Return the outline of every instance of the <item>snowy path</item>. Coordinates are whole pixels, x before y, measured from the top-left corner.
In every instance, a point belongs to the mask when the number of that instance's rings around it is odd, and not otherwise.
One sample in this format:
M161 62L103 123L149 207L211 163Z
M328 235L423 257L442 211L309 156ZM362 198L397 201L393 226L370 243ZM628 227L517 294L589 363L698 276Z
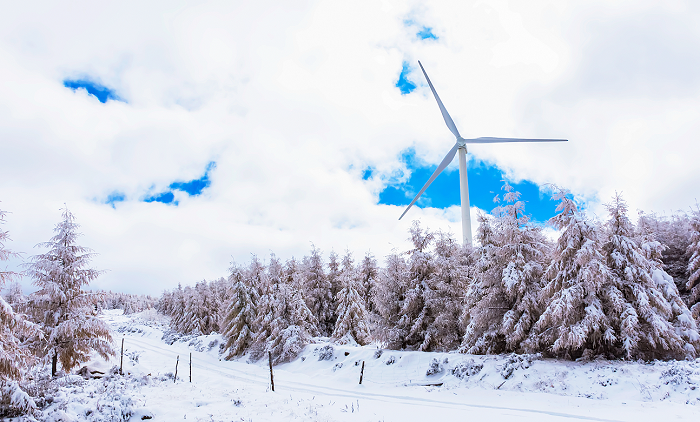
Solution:
M143 333L125 333L126 354L138 353L138 363L125 359L125 370L143 374L151 373L153 378L174 371L176 356L180 356L177 384L170 381L155 381L140 389L144 399L143 406L153 413L158 420L194 420L211 421L226 420L259 421L301 420L320 421L409 421L448 420L493 421L504 420L537 421L574 420L594 421L699 420L699 407L665 402L641 402L589 399L548 394L466 388L444 388L371 384L357 386L357 378L341 377L326 369L326 376L320 376L317 362L306 361L310 371L301 373L299 364L287 364L275 368L275 392L269 391L269 374L266 365L218 360L215 353L194 351L184 343L165 344L158 336ZM193 357L193 383L187 382L190 351Z
M298 375L275 369L276 387L276 392L270 394L305 393L320 397L330 397L335 401L340 398L362 401L369 400L381 406L386 404L425 407L432 413L438 408L452 411L461 410L479 409L492 421L494 417L522 413L518 419L522 419L531 413L538 414L537 418L532 420L549 420L545 416L583 420L602 421L614 421L614 419L587 416L580 414L563 413L532 408L519 408L477 404L458 401L435 400L416 396L382 394L374 391L368 392L346 389L331 388L326 385L302 383L294 379ZM203 378L208 380L212 377L223 377L245 383L247 388L254 386L266 392L269 385L269 374L265 368L252 365L229 362L212 361L210 357L202 353L192 352L197 355L191 366L196 370L200 369L208 372ZM146 340L130 337L129 343L134 344L137 349L147 351L162 357L167 356L166 361L173 362L179 354L167 346L163 347ZM246 366L249 370L235 368L235 366ZM500 398L504 393L496 393ZM168 367L163 367L163 371L167 371ZM250 369L254 369L256 373L251 373ZM188 363L183 361L184 367ZM292 384L291 388L286 386ZM359 385L357 389L363 388Z

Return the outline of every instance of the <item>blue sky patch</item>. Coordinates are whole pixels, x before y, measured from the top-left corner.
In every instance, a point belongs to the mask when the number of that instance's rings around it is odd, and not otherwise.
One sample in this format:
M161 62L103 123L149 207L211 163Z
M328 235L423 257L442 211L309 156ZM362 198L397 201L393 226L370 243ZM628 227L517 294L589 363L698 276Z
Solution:
M425 40L429 39L436 40L439 38L432 32L432 28L423 26L420 31L416 34L420 39Z
M169 187L170 189L179 190L187 193L191 196L196 196L201 194L204 189L209 187L211 184L209 177L209 172L216 167L216 163L212 161L208 164L206 168L205 173L201 178L185 182L176 182L172 183Z
M178 205L178 201L175 201L173 190L178 190L186 193L190 196L199 196L206 188L210 187L211 183L209 176L210 171L216 167L216 163L213 161L208 163L203 176L199 178L188 181L178 181L171 183L166 191L146 197L143 201L146 202L159 202L167 204Z
M144 202L159 202L167 204L171 204L177 206L179 202L174 200L174 194L171 190L166 192L163 192L158 194L147 197L144 200Z
M372 177L374 172L372 168L371 167L367 167L363 172L362 175L362 179L364 180L368 180Z
M109 100L123 101L116 94L114 90L95 82L85 79L81 79L73 80L67 79L63 81L64 87L71 89L74 91L81 88L86 90L91 95L95 96L100 102L105 103Z
M402 70L399 76L399 78L395 86L400 89L402 96L410 93L416 89L416 85L407 79L408 74L409 74L411 69L409 64L406 60L402 64Z
M497 193L502 198L502 181L505 177L504 172L493 164L481 161L469 160L468 165L468 175L471 206L475 206L490 212L497 205L492 201ZM438 165L427 165L416 158L415 150L411 149L403 152L401 158L411 172L410 178L404 183L390 183L379 195L379 204L407 206L436 169ZM451 166L435 179L429 188L423 194L416 204L421 207L447 208L454 205L460 205L459 182L459 171L455 166ZM521 199L526 203L525 210L535 221L545 222L554 215L557 204L548 194L543 194L539 186L532 182L525 180L515 184L509 180L510 184L522 194Z
M116 208L115 204L118 202L122 202L125 201L126 197L124 193L116 191L115 191L109 195L105 201L105 204L111 205L114 208Z

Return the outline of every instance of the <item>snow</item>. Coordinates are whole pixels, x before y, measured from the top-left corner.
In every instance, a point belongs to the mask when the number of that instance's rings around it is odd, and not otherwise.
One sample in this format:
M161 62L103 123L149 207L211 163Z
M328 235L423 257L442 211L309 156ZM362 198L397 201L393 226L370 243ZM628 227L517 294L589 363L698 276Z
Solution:
M297 359L274 367L275 392L271 392L267 360L248 364L246 356L234 361L219 361L220 335L182 336L170 345L161 339L168 329L162 320L147 314L122 315L121 310L108 310L102 317L110 325L117 352L124 337L124 376L118 376L119 355L108 362L98 357L86 365L93 369L113 368L102 378L86 379L76 375L60 377L51 405L42 412L39 419L49 421L84 421L139 420L150 417L154 420L235 421L349 421L506 420L539 421L571 420L606 421L695 420L700 416L700 360L644 363L599 360L590 362L557 361L533 355L478 356L461 354L382 350L375 344L366 346L330 344L325 337L306 347ZM362 361L365 362L363 384L358 384ZM189 353L192 357L192 383L189 382ZM177 380L173 380L177 355L179 359Z

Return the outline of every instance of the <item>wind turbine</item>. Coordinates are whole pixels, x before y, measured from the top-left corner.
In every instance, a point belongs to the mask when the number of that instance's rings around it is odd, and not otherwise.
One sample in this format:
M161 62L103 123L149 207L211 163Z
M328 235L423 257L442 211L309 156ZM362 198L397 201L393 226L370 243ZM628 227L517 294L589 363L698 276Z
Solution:
M459 133L457 128L442 102L422 65L419 60L419 65L428 83L437 102L443 117L449 129L456 138L456 143L447 154L438 167L399 218L399 221L404 216L434 180L452 161L458 150L459 153L460 194L461 202L463 243L471 245L472 241L469 195L467 172L466 159L467 149L466 144L479 144L498 143L521 142L564 142L569 141L564 139L532 139L484 137L468 139L463 138Z

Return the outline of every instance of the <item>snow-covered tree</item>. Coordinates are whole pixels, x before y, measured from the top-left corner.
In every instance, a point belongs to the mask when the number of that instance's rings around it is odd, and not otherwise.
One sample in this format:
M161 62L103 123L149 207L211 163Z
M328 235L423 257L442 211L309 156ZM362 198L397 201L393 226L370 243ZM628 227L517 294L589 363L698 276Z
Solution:
M331 291L331 285L325 273L320 250L312 245L311 255L303 258L302 264L298 270L301 277L301 286L304 291L304 297L307 305L318 322L318 328L322 335L330 335L334 329L333 318L334 311L333 306L333 299Z
M100 309L122 309L125 315L144 311L155 307L158 301L154 298L150 296L122 293L107 292L101 291L100 293L102 297L100 305Z
M688 280L685 288L690 292L688 299L688 304L691 308L692 314L700 322L700 208L696 208L692 213L690 220L690 225L691 231L690 242L687 248L687 253L690 257L687 268Z
M254 338L254 331L253 325L257 316L256 311L257 291L249 285L245 283L242 271L233 264L231 268L231 274L228 281L232 284L232 296L228 305L226 308L225 315L221 323L223 337L226 338L225 351L228 351L226 357L227 360L243 354L252 345Z
M425 338L419 349L429 351L438 350L442 351L453 350L458 346L464 333L460 321L460 315L462 311L463 295L469 280L469 269L471 265L471 247L460 245L451 234L437 231L434 241L433 264L433 271L426 284L424 295L426 312L429 316Z
M107 324L97 317L95 310L101 296L83 290L90 282L98 277L101 272L87 267L93 255L89 249L76 244L79 226L68 209L64 208L61 220L54 229L55 235L47 242L37 245L50 249L46 253L34 256L31 263L27 265L27 273L39 289L29 297L29 308L34 319L40 326L46 338L36 351L52 361L52 376L56 375L58 361L66 371L89 359L89 355L93 350L106 359L114 353L111 347L112 339Z
M659 288L660 279L654 280L653 273L660 268L657 263L648 258L648 252L642 248L635 236L634 227L627 216L627 205L618 193L607 207L610 217L606 224L607 239L603 247L604 255L612 274L611 282L605 289L606 298L610 308L611 322L616 332L617 356L648 359L675 357L682 357L695 354L695 347L687 341L696 342L697 331L693 334L691 328L689 337L678 330L678 323L674 327L673 319L678 310L674 310L676 303L670 303ZM679 314L683 318L682 308Z
M177 289L172 293L172 297L168 302L163 304L164 308L166 308L168 312L165 314L171 316L171 328L180 332L184 332L183 326L187 321L183 319L187 302L191 289L188 285L184 290L179 282Z
M338 292L338 291L342 289L342 284L340 278L342 271L341 267L341 263L338 258L338 254L332 250L329 255L327 279L331 287L331 294L334 301ZM335 324L335 319L337 319L337 315L334 314L333 319ZM337 305L334 302L333 309L337 309Z
M196 304L191 303L196 299L193 288L190 286L186 286L181 291L177 292L171 317L171 327L177 332L185 334L202 334L199 330L199 322L194 311L201 308L200 303Z
M3 296L7 303L13 306L16 304L18 305L24 303L27 297L23 292L22 287L20 283L16 281L10 282L6 292Z
M275 314L277 305L276 293L279 285L285 282L286 276L283 266L278 258L272 253L265 278L260 281L258 288L259 296L256 307L256 317L253 323L254 336L251 348L250 358L254 361L262 358L267 348L267 341L271 334L272 330L272 324L275 318Z
M173 310L171 322L172 327L179 332L187 334L202 334L206 335L219 331L218 321L220 312L218 299L215 297L210 285L206 280L203 280L195 284L194 288L188 286L180 293L178 291Z
M434 238L434 234L428 230L423 230L416 220L409 231L413 247L408 253L408 269L404 294L404 298L401 304L400 317L395 327L402 340L401 348L418 348L424 351L426 346L425 340L428 326L433 318L430 308L426 307L425 296L428 281L432 275L434 268L432 257L429 248Z
M342 344L355 342L361 345L369 343L370 332L368 324L368 315L363 300L357 291L359 283L351 254L347 252L342 261L342 271L339 278L342 287L336 295L336 300L337 306L336 313L338 317L333 333L331 337L337 342Z
M18 380L32 359L32 354L23 343L21 339L36 335L37 330L35 325L28 322L25 316L14 311L11 305L0 296L0 388L10 388L9 380ZM16 257L19 255L7 248L5 244L9 239L9 233L0 228L0 262L8 260L12 257ZM8 282L19 275L14 272L0 270L0 290ZM4 224L6 213L0 209L0 224ZM17 390L16 384L11 384L14 386L13 391Z
M302 278L299 274L297 263L294 259L289 260L284 267L276 257L272 255L268 269L267 276L261 288L261 295L256 307L257 317L254 323L255 336L250 356L251 360L257 360L265 356L270 352L275 364L288 361L296 357L303 347L311 341L313 336L319 335L316 318L306 305L303 297Z
M678 212L670 216L660 216L653 213L649 214L640 211L637 227L640 238L648 237L660 242L663 246L660 259L663 263L663 270L671 276L682 294L687 293L686 286L688 279L687 269L690 255L686 253L691 241L691 235L692 231L689 216L684 213Z
M686 357L696 356L700 350L700 336L697 323L693 317L692 312L680 296L678 289L672 277L660 268L652 269L652 278L656 285L663 295L664 299L671 305L671 315L670 320L678 336L686 342L683 346L686 353ZM669 354L668 357L674 356Z
M284 282L276 284L273 290L274 304L273 316L270 326L270 334L267 338L266 351L271 352L274 364L290 361L298 355L306 344L310 343L313 336L319 336L318 321L315 315L307 306L303 296L302 282L309 279L302 277L293 277L292 283ZM294 271L297 263L293 260L287 264L286 274L300 274Z
M544 278L546 284L540 293L540 299L545 309L535 324L525 345L526 350L532 352L540 351L570 358L577 358L585 354L601 355L608 354L616 339L616 334L606 304L606 292L612 276L602 252L603 239L600 227L579 212L575 203L565 190L556 188L553 199L559 201L556 215L550 220L550 224L562 232L554 250L553 259L545 273Z
M476 250L474 279L467 292L464 320L466 327L461 350L470 353L499 353L519 350L520 345L539 316L537 293L541 287L541 277L545 267L549 248L539 226L529 224L529 218L524 213L524 204L520 199L520 194L505 181L503 188L505 204L494 208L494 218L479 216L480 228L476 236L482 246Z
M398 329L397 325L400 319L408 281L408 266L403 256L395 251L386 258L386 267L380 270L377 283L373 291L372 302L380 318L378 322L377 338L382 341L387 348L394 349L400 349L404 347L404 331Z
M377 282L379 271L376 259L374 257L371 252L367 252L358 267L358 275L360 283L358 290L365 304L366 308L369 312L374 312L374 305L372 300L373 294L373 290Z
M377 292L383 303L377 303L380 313L385 318L385 322L391 325L385 333L388 347L401 349L410 348L421 348L425 339L426 330L433 316L425 305L425 292L428 281L433 271L432 257L429 250L434 234L428 230L423 230L415 220L409 231L413 247L408 253L408 267L400 273L394 273L398 268L389 268L381 287L377 286ZM396 305L384 302L396 298ZM386 289L397 289L391 293ZM389 265L396 265L400 262L393 262ZM396 275L401 278L395 280Z

